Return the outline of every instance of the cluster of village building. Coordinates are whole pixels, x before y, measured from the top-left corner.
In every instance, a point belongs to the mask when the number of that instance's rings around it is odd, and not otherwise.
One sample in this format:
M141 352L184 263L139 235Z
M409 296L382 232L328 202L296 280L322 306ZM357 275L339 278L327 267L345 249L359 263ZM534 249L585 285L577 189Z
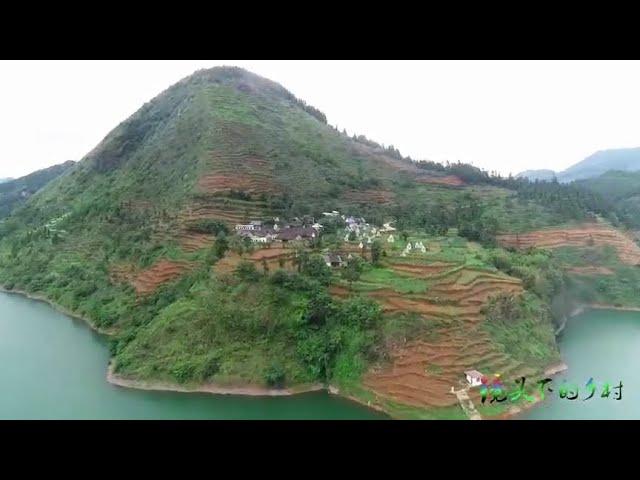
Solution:
M295 218L289 222L282 221L276 217L270 222L264 222L260 220L254 220L246 224L235 224L235 231L239 236L246 237L257 243L263 243L313 240L319 236L323 225L315 221L314 217L306 216L302 218ZM341 219L345 222L344 235L344 241L359 240L361 249L365 244L371 244L375 239L383 234L394 232L395 228L388 223L381 228L377 228L366 222L364 218L358 217L341 215L338 211L323 212L324 217ZM389 235L388 242L394 242L393 235Z
M396 229L389 224L391 223L385 223L382 227L378 228L367 223L364 218L360 217L346 216L342 215L341 218L345 221L344 236L344 242L354 240L359 242L359 247L362 248L366 245L370 245L375 239L380 237L384 234L394 232ZM324 213L324 215L331 215L336 216L340 213L334 211L330 213ZM387 240L388 242L393 243L394 239L392 233Z
M322 223L316 222L313 217L307 216L300 218L295 218L290 221L282 221L277 217L268 222L253 220L246 224L235 224L236 235L247 238L256 243L271 244L269 243L310 242L320 237L323 227ZM342 220L344 224L344 242L354 241L359 243L360 250L371 245L376 239L386 235L386 243L395 243L393 232L397 230L387 222L381 227L370 225L363 217L346 216L337 211L331 212L323 212L323 216L327 219L334 218ZM325 255L326 265L333 267L341 267L346 265L349 255L334 253L329 253ZM410 241L406 246L401 255L405 256L410 253L426 252L426 248L422 242L416 242L412 245Z
M292 241L312 241L318 237L322 226L307 218L301 219L296 218L289 223L281 222L277 217L269 224L256 220L246 224L239 224L235 225L235 230L238 235L242 237L246 237L256 243L268 243L277 242L286 243Z
M427 250L425 245L424 245L422 241L418 241L413 244L413 247L411 242L408 242L401 254L404 257L413 252L414 253L426 253Z

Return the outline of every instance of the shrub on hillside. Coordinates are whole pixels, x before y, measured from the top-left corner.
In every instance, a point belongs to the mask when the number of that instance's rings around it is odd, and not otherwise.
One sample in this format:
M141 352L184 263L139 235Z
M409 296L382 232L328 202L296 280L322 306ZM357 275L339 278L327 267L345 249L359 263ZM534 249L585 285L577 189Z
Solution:
M253 282L258 280L260 276L255 266L255 264L249 261L241 261L235 269L235 273L237 277L244 281L248 281Z
M284 387L285 382L286 374L282 366L278 364L273 364L265 370L264 374L264 378L265 382L268 386L280 389Z

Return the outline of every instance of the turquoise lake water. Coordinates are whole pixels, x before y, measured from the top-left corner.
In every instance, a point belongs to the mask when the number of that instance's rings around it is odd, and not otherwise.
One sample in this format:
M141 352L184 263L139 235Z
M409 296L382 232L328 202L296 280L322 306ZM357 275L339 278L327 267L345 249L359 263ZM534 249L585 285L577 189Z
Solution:
M45 303L29 299L19 295L0 292L0 408L0 419L373 419L385 417L356 403L323 392L284 397L254 397L168 392L156 392L127 389L109 384L105 378L109 357L106 339L93 331L83 322L60 313Z
M569 320L567 325L559 340L560 349L564 362L569 366L568 370L554 377L550 385L554 392L546 394L544 402L518 417L524 419L640 419L640 374L638 370L640 363L640 312L630 312L606 310L590 310ZM558 396L559 387L565 382L578 387L578 398L574 400L563 399ZM595 395L589 400L582 400L590 394L585 384L591 377L596 387ZM611 390L609 398L600 397L606 382L610 384ZM622 381L621 400L614 400L617 391L612 388L618 386Z
M45 303L31 300L19 295L0 293L0 419L380 419L385 417L358 404L324 393L312 393L286 397L254 397L132 390L111 385L104 379L109 358L106 339L93 331L84 323L60 313ZM524 419L640 419L640 312L626 312L605 310L591 310L569 320L560 340L561 356L570 369L554 377L550 386L555 390L540 404L518 418ZM558 389L564 382L576 385L579 389L578 400L559 399ZM592 377L596 386L595 395L589 400L582 400L587 396L586 381ZM603 382L608 382L612 389L609 398L600 397ZM615 388L622 381L622 400L614 400Z

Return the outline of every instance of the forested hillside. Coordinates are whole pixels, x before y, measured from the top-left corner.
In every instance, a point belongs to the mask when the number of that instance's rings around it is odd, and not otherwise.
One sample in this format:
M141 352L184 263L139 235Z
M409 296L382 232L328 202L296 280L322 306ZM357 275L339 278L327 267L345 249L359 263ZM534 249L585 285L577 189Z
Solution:
M404 158L395 147L384 147L362 136L349 137L328 124L326 116L275 83L237 68L217 68L197 72L167 89L110 132L100 144L60 178L35 193L0 225L0 281L6 288L39 294L89 320L93 325L111 334L114 374L129 378L182 384L255 385L273 388L321 383L339 386L342 392L402 417L434 418L460 416L455 396L446 394L465 369L476 368L512 376L537 374L559 358L553 332L567 309L567 277L551 251L520 247L519 237L509 242L501 238L551 226L566 228L588 222L617 222L607 198L582 186L504 178L461 163L443 165ZM265 224L264 237L241 236L235 226L251 228ZM622 243L608 230L597 241Z

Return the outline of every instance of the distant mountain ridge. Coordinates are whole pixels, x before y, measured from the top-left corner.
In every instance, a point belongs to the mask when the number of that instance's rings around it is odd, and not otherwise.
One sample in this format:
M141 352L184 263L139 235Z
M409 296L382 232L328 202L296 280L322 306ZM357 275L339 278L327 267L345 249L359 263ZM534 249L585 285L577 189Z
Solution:
M533 181L538 180L552 180L556 177L556 173L552 170L544 169L537 170L527 170L516 175L517 178L527 178Z
M69 161L37 171L17 179L11 179L9 178L0 180L0 219L4 218L10 214L15 208L25 202L27 199L54 179L58 177L75 165L75 161Z
M529 170L519 173L516 177L526 177L532 180L551 180L554 174L559 182L567 183L576 180L580 180L598 177L606 172L613 170L631 172L640 171L640 147L636 148L612 149L598 151L581 161L561 172L555 173L551 170Z

